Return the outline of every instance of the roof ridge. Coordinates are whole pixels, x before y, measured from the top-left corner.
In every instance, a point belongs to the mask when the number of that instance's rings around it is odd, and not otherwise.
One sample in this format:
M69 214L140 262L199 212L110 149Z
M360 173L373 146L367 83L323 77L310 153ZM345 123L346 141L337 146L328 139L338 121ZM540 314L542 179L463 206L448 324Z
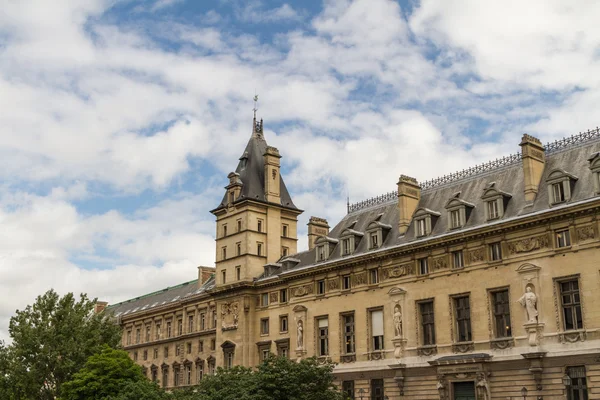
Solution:
M505 156L452 173L425 181L420 184L421 190L424 191L444 186L448 184L460 181L504 168L521 162L522 158L522 153L515 153ZM589 142L600 138L600 127L596 128L547 143L545 147L545 154L549 155L579 147ZM348 204L347 209L348 214L370 207L387 203L399 195L396 190L382 195L369 198L352 204Z

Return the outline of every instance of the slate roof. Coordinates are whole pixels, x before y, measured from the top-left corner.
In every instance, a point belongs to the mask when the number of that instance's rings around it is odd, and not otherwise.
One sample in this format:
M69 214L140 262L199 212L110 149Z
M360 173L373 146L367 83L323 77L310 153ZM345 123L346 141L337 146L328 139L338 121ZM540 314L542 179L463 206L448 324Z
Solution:
M199 288L197 279L151 293L108 306L106 310L114 314L115 317L120 317L149 309L161 307L184 299L191 296L206 292L214 287L215 282L214 275L209 279Z
M266 203L264 179L264 155L268 146L263 133L263 124L262 120L257 123L255 119L253 133L241 157L235 172L238 174L243 185L239 197L235 199L234 203L243 201L248 199ZM297 210L298 208L294 204L280 173L280 189L281 207ZM226 192L221 203L213 212L225 207L228 201Z
M524 197L523 168L520 157L495 168L488 169L484 172L445 183L429 186L421 192L421 196L417 209L423 208L440 214L432 228L431 234L423 238L417 238L415 234L415 223L411 223L407 232L400 237L398 228L399 216L397 205L397 196L393 193L381 196L372 202L366 201L365 206L350 212L331 230L328 237L337 240L346 228L361 232L366 232L367 226L374 221L391 226L380 247L370 251L367 235L354 239L359 241L353 254L342 256L341 241L335 247L326 261L316 262L316 248L288 256L301 261L295 265L285 270L290 271L315 267L334 261L351 258L363 254L406 245L452 233L545 211L550 209L546 179L554 170L560 169L579 178L572 188L571 199L566 206L577 202L600 197L595 193L592 172L589 168L588 159L600 150L600 131L595 130L589 139L560 147L552 144L552 151L546 151L546 162L537 195L533 203L527 204ZM485 204L481 197L492 182L494 188L505 195L510 195L502 218L498 221L486 221ZM448 225L449 212L445 209L447 202L459 193L458 199L474 205L464 227L449 232ZM261 279L270 278L263 275ZM279 261L284 262L287 257Z

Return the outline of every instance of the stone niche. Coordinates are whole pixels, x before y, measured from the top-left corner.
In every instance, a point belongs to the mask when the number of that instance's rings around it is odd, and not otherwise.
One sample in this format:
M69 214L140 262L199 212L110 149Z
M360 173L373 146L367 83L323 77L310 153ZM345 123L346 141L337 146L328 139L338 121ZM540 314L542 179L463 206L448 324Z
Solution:
M387 292L390 300L388 310L383 310L391 316L393 323L394 336L392 340L394 347L394 358L399 359L403 357L407 341L404 334L404 320L403 316L406 309L406 291L403 289L398 287L394 287Z

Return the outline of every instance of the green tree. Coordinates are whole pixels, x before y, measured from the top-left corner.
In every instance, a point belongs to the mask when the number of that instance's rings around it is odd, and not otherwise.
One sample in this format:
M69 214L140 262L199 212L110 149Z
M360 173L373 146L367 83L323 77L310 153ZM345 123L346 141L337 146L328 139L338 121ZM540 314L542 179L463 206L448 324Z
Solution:
M61 400L86 400L90 399L103 400L130 400L137 399L160 400L166 397L155 383L149 382L144 375L140 366L134 363L125 351L110 348L106 345L100 353L89 357L85 365L79 372L75 373L72 380L63 384Z
M9 333L12 339L12 344L8 346L8 382L12 395L19 399L30 399L51 400L60 396L63 383L71 379L74 373L83 367L88 357L100 351L104 344L115 348L120 342L120 328L104 315L94 313L95 300L90 300L85 294L81 294L78 302L71 292L61 298L54 290L50 290L42 296L38 296L34 304L28 306L22 311L17 310L16 315L11 318L9 326Z
M340 400L344 398L333 382L334 378L332 373L334 365L330 363L320 364L314 357L297 362L281 357L270 357L261 364L256 371L242 367L236 367L229 369L223 369L219 368L216 375L205 377L197 387L185 392L177 392L173 394L175 400Z

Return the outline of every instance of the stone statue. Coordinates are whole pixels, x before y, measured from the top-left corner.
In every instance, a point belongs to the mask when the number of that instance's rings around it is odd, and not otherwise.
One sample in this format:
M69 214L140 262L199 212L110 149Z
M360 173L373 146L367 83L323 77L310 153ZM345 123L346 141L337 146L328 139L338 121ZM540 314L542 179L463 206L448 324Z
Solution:
M491 395L490 388L484 373L481 373L477 375L477 382L476 387L478 399L485 400L489 400L491 399Z
M301 319L298 320L297 329L297 347L298 349L302 349L303 347L303 323Z
M521 305L525 307L527 313L527 317L528 323L537 323L538 312L536 307L537 303L537 297L532 291L531 287L527 285L526 292L518 301Z
M396 337L402 337L402 312L401 307L397 302L394 308L393 320L394 324Z

